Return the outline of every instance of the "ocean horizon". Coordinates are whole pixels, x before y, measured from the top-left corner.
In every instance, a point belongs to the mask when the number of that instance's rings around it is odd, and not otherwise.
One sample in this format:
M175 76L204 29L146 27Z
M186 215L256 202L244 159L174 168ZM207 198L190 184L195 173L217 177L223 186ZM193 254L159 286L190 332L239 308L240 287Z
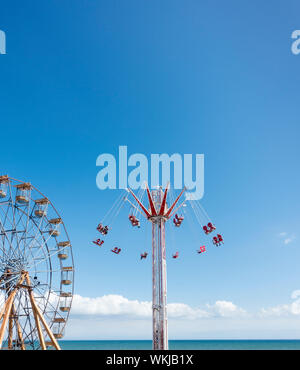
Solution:
M169 340L169 350L300 350L300 340L290 340L285 340ZM152 350L152 340L63 340L58 342L63 350Z

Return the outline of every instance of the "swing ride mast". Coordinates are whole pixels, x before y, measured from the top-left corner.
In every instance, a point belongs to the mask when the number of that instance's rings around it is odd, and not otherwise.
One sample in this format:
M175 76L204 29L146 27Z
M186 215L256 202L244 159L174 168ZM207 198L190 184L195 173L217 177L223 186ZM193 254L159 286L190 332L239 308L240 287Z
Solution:
M180 208L183 203L175 208L185 189L183 189L172 205L168 209L167 198L169 183L166 187L164 193L162 188L150 191L147 184L145 184L149 203L149 208L147 209L129 188L128 190L135 199L138 205L137 207L132 204L137 210L145 216L148 221L152 223L152 301L153 323L153 350L168 350L168 336L167 313L167 288L166 265L165 223L170 219L176 210Z

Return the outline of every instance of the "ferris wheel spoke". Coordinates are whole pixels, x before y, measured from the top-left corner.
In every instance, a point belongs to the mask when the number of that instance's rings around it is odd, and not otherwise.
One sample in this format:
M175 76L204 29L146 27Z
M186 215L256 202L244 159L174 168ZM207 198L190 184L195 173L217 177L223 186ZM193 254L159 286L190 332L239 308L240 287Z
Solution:
M35 261L39 259L39 255L36 253L38 252L33 250L35 249L30 249L27 254L26 256L27 264L29 267L30 268L34 262ZM36 247L40 251L44 253L48 254L48 249L46 244L39 243ZM45 250L46 248L46 252Z
M36 256L43 248L43 246L46 246L47 251L48 249L47 244L51 236L49 234L48 238L45 238L43 234L48 233L47 230L42 230L38 229L40 230L40 234L36 233L36 234L33 239L28 246L28 252L30 252L35 246L34 242L37 242L40 246L36 252ZM38 238L37 240L37 236L42 239L41 240L40 242ZM34 222L36 221L32 220L33 223L36 223Z
M5 229L5 227L2 220L0 220L0 233L3 238L3 249L6 249L4 248L5 244L5 239L7 240L10 245L10 249L12 247L12 243L9 239L7 235L7 233Z
M51 236L49 234L48 238L45 238L43 234L45 233L45 231L41 231L39 236L41 239L41 241L35 237L28 246L28 253L34 248L35 247L34 242L37 242L35 243L40 245L40 246L36 252L36 256L43 248L43 246L47 246L46 247L48 251L47 243L49 240ZM28 257L28 254L27 255L26 257Z
M3 211L4 216L3 221L3 225L5 226L7 220L12 224L11 220L8 218L8 213L10 208L8 207L6 207L6 213L2 208L3 205L1 203L0 209L2 213Z
M0 260L0 266L3 265L1 266L6 266L6 261L1 255ZM5 253L1 247L0 246L0 251L2 251L5 255Z
M24 325L23 334L24 332L24 341L26 342L27 340L32 343L29 344L32 346L33 346L34 339L35 339L33 335L34 335L34 331L35 329L33 325L32 326L31 318L33 319L32 315L30 315L30 312L28 308L29 306L29 300L26 293L24 293L24 304L20 301L21 304L26 317ZM26 330L27 325L29 328L29 330ZM31 341L29 340L28 339L31 338Z
M28 231L28 221L30 208L30 202L29 204L25 206L27 210L27 212L23 212L25 211L21 208L22 207L16 206L15 207L19 214L19 219L16 224L16 228L21 224L23 228L23 229L21 232L22 235L21 235L20 239L22 239L24 235L26 235ZM26 247L26 243L24 243L23 253ZM26 219L25 222L23 221L23 217L27 218Z
M21 225L23 230L19 230L17 234L16 232L16 237L18 240L18 242L16 248L17 249L18 248L19 250L19 244L25 239L26 241L26 238L24 238L24 235L27 235L29 232L28 228L29 210L30 205L29 204L26 206L27 212L23 212L25 211L20 207L19 206L15 206L15 214L17 211L19 218L15 224L15 230L17 230L18 226ZM20 254L23 254L25 249L26 249L26 242L24 242L23 245L23 251L20 250ZM24 216L26 218L25 223L23 220ZM21 234L20 238L18 239L18 234Z
M11 212L13 216L14 215L13 208L13 204L11 199L5 204L2 203L0 208L1 212L3 212L4 215L2 223L4 223L3 224L5 228L6 223L9 222L9 224L13 227L15 223L14 224L14 219L9 217L9 213ZM8 205L8 207L6 207L6 211L2 208L7 205Z
M46 261L50 259L56 255L61 252L65 249L69 247L65 246L66 247L62 247L51 254L49 254L42 259L34 265L37 266L41 263ZM33 265L28 265L31 266ZM32 261L31 262L32 264Z
M42 238L45 244L47 244L47 243L52 237L50 232L49 234L49 231L45 229L45 230L42 231L39 236L40 237ZM58 229L58 227L57 226L52 230L57 231ZM44 234L48 234L48 237L46 238L45 239ZM29 244L29 248L31 247Z
M7 230L5 230L5 227L2 221L0 221L0 228L1 228L0 232L4 237L4 241L6 237L6 239L10 245L10 250L15 257L18 256L15 254L15 250L16 248L14 248L12 242L13 244L13 233L18 234L15 232L16 228L15 225L11 224L12 229L8 231L11 233L11 238L9 239L7 234ZM17 248L21 249L19 247L19 243L16 235L17 244ZM3 244L5 245L5 240Z
M44 254L44 256L39 255L35 254L36 255L31 254L31 256L32 256L30 260L28 259L28 264L27 262L28 269L35 267L35 270L37 265L43 262L45 262L49 261L49 259L50 255L48 249L46 252L43 248L42 251ZM29 258L29 256L27 257Z
M5 256L2 256L7 259L8 259L12 256L9 254L13 253L15 257L17 257L13 251L11 251L12 245L11 241L9 239L5 233L5 235L6 239L10 245L10 250L8 250L12 253L8 254L8 251L5 250L5 247L2 248L0 247L1 250ZM2 227L1 222L0 223L0 227Z
M48 210L48 205L47 203L45 211L43 213L42 217L41 217L39 222L37 225L33 217L33 209L30 216L33 223L34 223L36 227L36 231L32 241L32 244L36 239L36 238L40 233L41 228L44 221L46 220L48 226L48 221L46 216L47 208ZM30 249L30 246L29 247Z
M64 315L62 314L58 311L57 312L57 307L59 303L59 297L57 297L57 304L55 305L54 306L50 300L48 302L48 306L53 309L52 310L48 312L55 313L55 316L59 315L59 317L64 318ZM42 313L47 314L47 312L45 311ZM54 315L51 315L52 319ZM38 291L40 290L38 289L37 289Z
M1 281L0 284L5 285L7 285L11 282L18 279L20 277L16 276L11 277L10 279L4 280Z
M48 270L43 270L39 271L35 271L35 273L46 273L50 271ZM52 270L52 273L57 273L62 271L59 269L55 270Z

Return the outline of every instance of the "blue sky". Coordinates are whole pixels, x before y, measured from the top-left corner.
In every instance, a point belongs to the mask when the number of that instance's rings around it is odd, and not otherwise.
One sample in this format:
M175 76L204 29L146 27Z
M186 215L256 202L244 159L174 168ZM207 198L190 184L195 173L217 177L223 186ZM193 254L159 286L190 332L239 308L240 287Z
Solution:
M258 1L164 1L86 1L80 0L27 1L21 8L17 1L0 1L0 29L7 33L7 55L0 55L0 71L1 173L31 182L50 198L63 217L72 241L76 268L75 292L80 297L98 298L107 295L119 295L131 301L151 301L151 260L140 262L138 256L150 243L150 232L136 231L129 228L126 214L118 219L114 227L114 242L121 243L125 252L118 260L110 252L92 247L90 242L95 236L95 227L118 195L118 191L100 191L96 186L96 159L100 153L117 153L119 145L127 145L129 153L143 153L148 156L152 153L203 153L205 157L205 194L202 203L223 234L226 242L223 249L211 249L203 258L195 258L193 243L198 244L184 228L177 233L173 246L167 239L168 254L179 248L182 258L177 261L168 260L168 302L183 303L193 308L223 302L230 302L246 311L252 317L196 319L197 325L187 324L190 319L170 320L170 332L173 337L181 338L182 327L191 327L183 335L188 337L299 337L300 321L295 311L282 318L255 318L260 309L290 305L292 292L300 289L298 263L300 259L299 238L299 123L300 56L291 53L291 33L300 27L299 15L300 6L298 1L273 1L272 5ZM114 319L102 313L98 316L99 326L90 328L90 337L106 339L110 334ZM67 332L70 337L89 336L80 328L91 319L78 309ZM128 319L121 312L117 320L124 325L124 333L116 327L113 336L126 338ZM135 337L150 338L151 331L147 317L144 331L136 324Z

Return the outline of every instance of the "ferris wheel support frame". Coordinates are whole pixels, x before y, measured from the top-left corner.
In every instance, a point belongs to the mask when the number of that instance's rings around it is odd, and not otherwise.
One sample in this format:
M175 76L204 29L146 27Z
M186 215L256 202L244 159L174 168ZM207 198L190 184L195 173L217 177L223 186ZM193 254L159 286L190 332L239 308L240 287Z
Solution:
M42 350L46 350L47 348L43 334L41 324L42 324L44 328L50 339L52 345L55 349L59 350L61 349L57 341L47 323L44 317L40 311L37 304L35 300L29 275L27 271L23 271L20 278L13 291L9 295L5 303L0 315L0 321L3 319L0 330L0 349L1 349L7 325L9 325L8 348L11 349L12 345L12 323L15 319L14 310L14 299L16 294L19 289L24 289L28 292L35 321L38 333L40 343ZM21 349L25 351L25 345L22 336L21 327L17 324L18 330L18 336L21 343ZM25 279L26 284L23 283Z

